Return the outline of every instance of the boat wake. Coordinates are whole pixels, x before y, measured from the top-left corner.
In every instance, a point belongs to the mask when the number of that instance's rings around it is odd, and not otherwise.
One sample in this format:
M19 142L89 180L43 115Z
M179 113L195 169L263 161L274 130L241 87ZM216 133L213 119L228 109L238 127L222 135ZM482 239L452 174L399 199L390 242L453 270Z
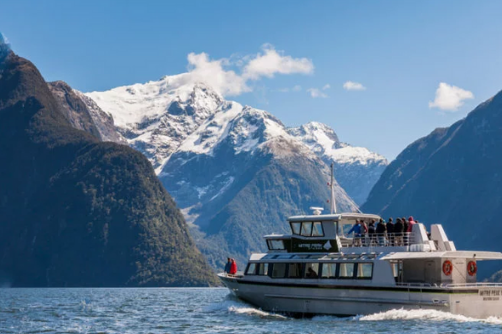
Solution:
M365 321L378 321L401 320L414 320L437 321L441 321L470 322L478 322L498 325L502 325L502 318L492 317L485 319L478 319L435 310L411 310L398 309L385 312L362 316L353 317L354 320Z
M262 318L270 318L284 320L291 319L283 315L264 311L254 307L228 294L224 301L218 303L212 304L204 308L204 311L209 313L214 312L228 312L233 314L244 315L258 316Z

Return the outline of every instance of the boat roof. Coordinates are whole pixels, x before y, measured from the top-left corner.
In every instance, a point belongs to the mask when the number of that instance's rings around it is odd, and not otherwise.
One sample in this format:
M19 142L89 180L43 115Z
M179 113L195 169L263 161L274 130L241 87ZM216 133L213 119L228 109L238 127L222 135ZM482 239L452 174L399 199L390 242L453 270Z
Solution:
M463 258L479 260L502 260L502 253L498 252L478 251L445 251L443 252L400 252L390 253L382 257L381 256L381 260L397 260L416 259L449 258Z
M294 216L288 217L288 221L292 222L293 221L330 221L351 220L361 219L368 220L373 219L378 220L382 217L373 214L353 213L341 213L339 214L313 215L304 215Z

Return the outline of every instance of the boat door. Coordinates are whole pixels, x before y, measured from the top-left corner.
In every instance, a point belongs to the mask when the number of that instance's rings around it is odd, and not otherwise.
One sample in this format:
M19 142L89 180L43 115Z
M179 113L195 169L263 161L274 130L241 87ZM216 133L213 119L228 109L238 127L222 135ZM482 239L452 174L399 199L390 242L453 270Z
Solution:
M435 269L434 263L435 265L434 261L427 261L425 262L424 271L424 278L425 282L431 284L434 282L435 276L434 267Z

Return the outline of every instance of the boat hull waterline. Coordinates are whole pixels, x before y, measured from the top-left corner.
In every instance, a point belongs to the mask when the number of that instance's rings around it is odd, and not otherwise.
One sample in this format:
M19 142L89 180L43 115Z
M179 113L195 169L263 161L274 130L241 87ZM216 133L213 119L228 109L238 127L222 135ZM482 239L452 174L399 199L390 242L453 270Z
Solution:
M474 318L480 318L499 317L502 309L502 287L492 286L486 286L459 288L425 287L401 287L351 286L349 282L345 285L334 285L327 282L313 282L307 285L303 282L272 283L246 280L236 277L230 277L223 274L219 274L220 279L236 297L265 311L289 314L296 316L324 315L345 316L367 315L389 311L395 309L414 310L421 309L442 311Z

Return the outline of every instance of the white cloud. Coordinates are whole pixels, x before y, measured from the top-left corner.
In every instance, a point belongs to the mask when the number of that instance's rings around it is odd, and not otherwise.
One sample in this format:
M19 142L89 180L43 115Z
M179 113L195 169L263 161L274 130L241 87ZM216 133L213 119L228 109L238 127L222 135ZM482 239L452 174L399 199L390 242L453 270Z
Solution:
M254 59L250 60L244 68L243 75L246 79L257 80L261 77L272 77L276 74L292 74L296 73L305 74L309 74L313 73L314 67L312 61L306 58L293 58L290 56L285 56L280 52L276 51L272 45L267 44L263 46L264 54L258 53Z
M473 93L458 87L441 82L438 87L436 91L435 100L429 103L429 108L438 108L442 110L449 111L456 111L464 104L464 100L469 99L473 99L474 97Z
M326 90L331 88L330 84L327 84L323 86L322 90Z
M276 51L272 45L263 45L263 54L259 53L255 55L247 56L239 56L233 55L229 58L215 59L210 59L209 55L205 53L190 53L187 58L188 62L188 72L172 77L173 84L181 85L198 82L203 82L211 86L217 91L224 96L234 96L254 90L248 84L249 81L256 81L264 77L272 78L276 74L292 74L297 73L304 74L308 74L313 72L314 67L311 61L306 58L293 58L290 56L285 56L282 51ZM279 91L297 91L301 90L301 86L295 86L291 89L287 88ZM240 73L236 72L240 68Z
M292 88L292 92L293 91L297 92L302 90L302 87L300 85L296 85Z
M321 89L315 88L306 89L308 90L306 91L309 92L312 98L326 98L329 96L320 90Z
M208 55L205 53L196 54L191 52L188 56L189 68L189 72L185 74L187 81L192 82L204 82L208 84L223 95L237 95L251 90L246 84L246 80L232 70L224 70L223 65L226 61L226 59L214 60L210 60Z
M366 87L364 86L360 83L349 81L348 81L343 84L343 88L347 90L366 90Z

